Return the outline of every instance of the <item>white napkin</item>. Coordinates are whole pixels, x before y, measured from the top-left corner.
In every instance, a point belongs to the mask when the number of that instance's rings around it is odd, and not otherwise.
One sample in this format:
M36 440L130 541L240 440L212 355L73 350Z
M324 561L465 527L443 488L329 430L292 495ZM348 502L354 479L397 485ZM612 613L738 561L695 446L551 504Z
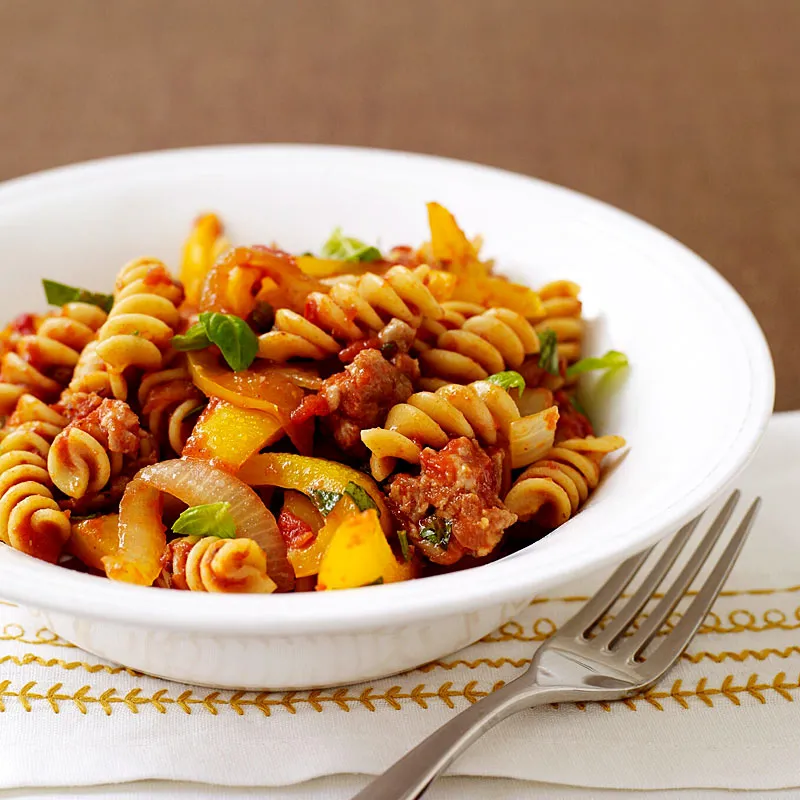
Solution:
M237 786L281 786L342 773L378 773L454 714L524 669L538 641L571 616L604 577L600 574L537 599L518 619L470 648L412 672L363 685L310 692L248 693L210 690L142 676L86 654L44 629L36 615L11 605L0 605L0 788L82 786L159 779ZM800 698L800 562L794 499L800 490L800 412L774 416L763 448L739 483L747 500L758 493L764 497L764 510L725 591L681 663L654 689L636 700L605 705L548 707L517 715L489 733L452 766L451 774L529 780L572 787L642 790L700 787L773 790L800 786L800 729L796 699ZM337 777L326 784L337 798L364 781ZM445 780L435 796L467 796ZM486 781L501 796L504 781ZM299 787L288 796L306 797Z

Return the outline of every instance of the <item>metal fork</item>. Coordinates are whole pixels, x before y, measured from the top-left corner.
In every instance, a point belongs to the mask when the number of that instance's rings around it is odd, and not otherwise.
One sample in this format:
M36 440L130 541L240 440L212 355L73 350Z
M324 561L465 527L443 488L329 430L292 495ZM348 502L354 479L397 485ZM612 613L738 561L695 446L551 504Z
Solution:
M654 549L649 549L625 561L583 608L538 649L528 669L520 676L462 712L415 747L356 796L353 800L413 800L419 798L448 765L483 733L511 714L535 706L555 702L604 701L628 698L652 686L674 665L701 625L726 580L740 552L760 506L760 497L753 502L721 556L678 623L673 626L651 654L643 654L688 590L726 526L741 494L737 490L731 495L683 569L637 628L633 625L674 564L698 524L702 514L680 529L644 580L612 620L604 628L598 625L622 594Z

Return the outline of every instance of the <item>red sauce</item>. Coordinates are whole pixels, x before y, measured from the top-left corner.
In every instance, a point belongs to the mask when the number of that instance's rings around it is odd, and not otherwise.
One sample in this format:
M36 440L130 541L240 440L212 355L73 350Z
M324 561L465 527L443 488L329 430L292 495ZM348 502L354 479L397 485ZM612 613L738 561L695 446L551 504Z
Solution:
M288 510L284 508L281 512L277 521L279 529L289 549L300 549L311 544L315 537L314 533L310 526L305 522Z

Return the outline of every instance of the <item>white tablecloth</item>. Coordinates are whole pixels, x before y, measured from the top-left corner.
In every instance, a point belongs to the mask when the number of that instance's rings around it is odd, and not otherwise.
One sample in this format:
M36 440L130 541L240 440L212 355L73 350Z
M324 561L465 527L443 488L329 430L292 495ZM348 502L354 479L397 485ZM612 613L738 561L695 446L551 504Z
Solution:
M0 605L0 797L65 796L63 786L92 797L230 797L345 798L364 785L364 774L378 772L454 714L524 669L536 644L571 616L603 579L597 575L539 598L517 619L470 648L415 671L365 685L313 692L237 693L186 686L143 676L102 662L45 631L38 617L12 605ZM451 768L457 777L442 781L431 797L611 796L625 789L631 797L655 790L717 796L717 790L758 790L771 797L780 789L800 788L800 608L800 539L792 501L800 492L800 412L775 416L762 449L739 483L747 500L759 493L765 501L760 519L723 595L680 664L655 688L633 701L580 707L564 704L519 714L489 733ZM269 794L248 787L273 787Z

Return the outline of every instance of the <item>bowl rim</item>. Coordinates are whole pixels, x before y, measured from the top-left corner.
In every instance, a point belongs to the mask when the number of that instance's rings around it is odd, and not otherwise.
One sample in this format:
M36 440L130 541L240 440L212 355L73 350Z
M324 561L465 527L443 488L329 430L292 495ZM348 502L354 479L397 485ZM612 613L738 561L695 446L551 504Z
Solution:
M386 160L410 160L424 166L493 175L504 180L530 183L545 191L567 195L601 221L634 237L642 237L668 255L674 270L684 276L691 274L736 322L742 356L740 366L746 363L750 374L749 408L736 435L703 480L668 505L628 528L628 533L587 547L579 561L551 560L544 574L531 575L529 552L467 570L403 583L320 594L306 593L283 595L213 595L183 592L155 592L152 588L127 585L45 564L8 547L0 547L0 595L8 600L55 612L155 629L193 631L216 635L321 633L374 629L466 612L492 604L508 603L617 561L657 540L668 530L675 530L718 497L755 454L766 428L774 403L774 373L767 341L753 313L731 285L698 255L666 233L628 213L585 194L526 175L471 162L410 152L331 145L276 143L182 148L122 155L58 167L0 183L0 210L39 192L69 187L72 183L107 180L116 174L207 158L239 157L242 153Z

